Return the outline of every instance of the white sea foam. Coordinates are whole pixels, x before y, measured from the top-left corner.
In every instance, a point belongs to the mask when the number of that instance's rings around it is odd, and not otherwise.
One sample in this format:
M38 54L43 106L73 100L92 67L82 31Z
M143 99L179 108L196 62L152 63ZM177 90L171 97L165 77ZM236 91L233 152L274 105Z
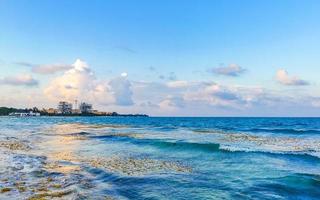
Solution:
M221 150L224 150L234 152L238 151L249 152L262 152L284 154L293 154L308 155L320 158L320 138L312 136L313 137L302 137L291 135L276 135L274 134L270 135L264 134L253 134L242 132L236 132L214 131L210 131L193 131L198 134L200 133L210 135L210 142L219 144Z
M227 134L223 136L220 140L220 149L230 151L258 152L264 152L284 154L294 154L309 155L314 156L320 158L320 139L295 138L291 137L261 136L254 136L247 134L236 134Z

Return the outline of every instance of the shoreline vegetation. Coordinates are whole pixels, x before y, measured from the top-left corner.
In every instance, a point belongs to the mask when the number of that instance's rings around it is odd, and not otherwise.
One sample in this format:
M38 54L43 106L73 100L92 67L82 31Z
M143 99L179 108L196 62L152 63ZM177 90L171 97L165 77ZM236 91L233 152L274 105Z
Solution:
M148 115L144 114L120 114L116 112L109 112L97 114L98 113L70 113L66 114L58 113L49 113L44 109L40 110L37 108L36 107L32 108L27 108L23 109L8 107L0 107L0 116L9 116L10 113L30 113L28 112L40 113L41 116L68 116L72 117L77 116L110 116L129 117L149 117Z

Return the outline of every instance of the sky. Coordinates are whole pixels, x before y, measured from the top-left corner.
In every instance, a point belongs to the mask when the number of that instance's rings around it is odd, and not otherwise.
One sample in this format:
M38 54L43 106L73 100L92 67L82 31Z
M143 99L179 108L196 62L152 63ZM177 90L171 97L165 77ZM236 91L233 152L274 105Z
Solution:
M55 1L51 0L0 0L0 106L16 107L20 108L33 107L43 108L56 107L59 101L82 102L92 103L95 109L125 113L143 113L155 116L320 116L320 11L320 0L270 0L266 1L246 0L237 1L229 0L139 0L135 1L125 0L76 0Z

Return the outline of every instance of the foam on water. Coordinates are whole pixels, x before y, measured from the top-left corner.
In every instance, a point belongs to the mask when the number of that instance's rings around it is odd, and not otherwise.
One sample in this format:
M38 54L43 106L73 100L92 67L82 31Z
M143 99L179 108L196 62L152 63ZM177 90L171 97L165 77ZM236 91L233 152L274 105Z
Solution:
M318 157L319 159L320 151L320 137L297 137L285 135L271 135L255 135L247 133L240 133L217 131L210 131L202 131L199 133L213 134L216 136L212 140L212 142L220 144L220 149L229 151L234 152L234 151L255 152L263 152L285 154L298 154L305 155L305 154Z

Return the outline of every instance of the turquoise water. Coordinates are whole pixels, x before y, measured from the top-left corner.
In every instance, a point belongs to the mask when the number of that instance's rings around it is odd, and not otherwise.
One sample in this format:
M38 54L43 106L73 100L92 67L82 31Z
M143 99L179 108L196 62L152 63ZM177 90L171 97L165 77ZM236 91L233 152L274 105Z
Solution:
M185 118L75 117L65 117L16 118L0 117L0 199L135 199L320 199L320 118Z

